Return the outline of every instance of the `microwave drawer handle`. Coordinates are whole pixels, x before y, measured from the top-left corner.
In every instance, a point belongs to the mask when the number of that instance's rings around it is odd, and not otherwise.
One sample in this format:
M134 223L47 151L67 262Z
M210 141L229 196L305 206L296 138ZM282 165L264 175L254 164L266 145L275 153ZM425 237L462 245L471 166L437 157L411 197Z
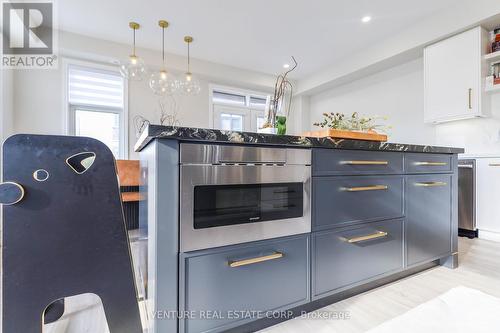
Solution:
M268 255L253 258L235 261L228 261L228 265L232 268L249 265L263 262L277 259L281 258L285 255L284 254L280 252L275 252L275 253Z
M446 182L436 181L432 182L419 182L415 183L415 186L424 187L431 187L446 186L447 184Z
M420 162L415 162L414 164L417 166L445 166L449 164L446 162L436 162L422 161Z
M385 185L374 185L372 186L353 187L343 187L342 189L343 191L352 192L370 191L379 190L387 190L389 186Z
M376 231L375 233L367 235L350 238L347 238L346 241L351 244L365 241L372 240L385 237L389 234L388 233L383 231Z
M342 161L341 164L348 165L388 165L389 163L388 161L384 161L368 160L351 160L349 161Z

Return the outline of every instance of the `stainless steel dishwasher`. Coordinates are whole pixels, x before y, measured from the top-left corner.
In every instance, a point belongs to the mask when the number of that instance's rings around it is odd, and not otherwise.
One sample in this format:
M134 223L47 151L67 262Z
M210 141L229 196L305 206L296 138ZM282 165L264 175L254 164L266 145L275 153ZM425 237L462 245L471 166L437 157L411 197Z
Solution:
M476 185L475 168L475 159L465 159L463 160L459 160L458 165L459 170L458 185L459 189L458 200L459 235L471 238L477 237L476 218L475 214L476 196L475 189Z

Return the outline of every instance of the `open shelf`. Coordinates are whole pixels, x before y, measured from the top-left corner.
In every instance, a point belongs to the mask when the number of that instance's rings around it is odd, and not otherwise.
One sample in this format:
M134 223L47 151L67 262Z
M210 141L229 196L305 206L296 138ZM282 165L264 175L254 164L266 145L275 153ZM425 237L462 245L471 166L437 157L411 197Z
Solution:
M500 61L500 51L497 51L497 52L486 54L484 57L485 60L493 62L494 61Z

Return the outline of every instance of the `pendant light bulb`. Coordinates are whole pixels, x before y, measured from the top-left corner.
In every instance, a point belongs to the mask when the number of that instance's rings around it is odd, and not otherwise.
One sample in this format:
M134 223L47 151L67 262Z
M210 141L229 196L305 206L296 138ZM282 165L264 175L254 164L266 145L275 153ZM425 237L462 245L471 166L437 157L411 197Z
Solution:
M186 95L197 95L201 89L199 81L194 77L190 69L190 45L193 41L193 37L189 36L185 36L184 39L187 45L187 70L185 74L184 80L179 83L180 92Z
M144 79L147 73L147 68L146 68L143 60L136 55L136 31L140 28L140 24L134 22L130 22L129 25L133 32L133 48L132 53L129 57L128 61L121 63L120 67L120 71L123 77L129 80L138 81Z
M149 81L149 85L151 89L155 95L163 96L168 94L172 94L176 92L178 88L178 83L174 76L166 70L165 61L165 30L169 24L166 20L161 20L157 23L162 30L162 67L158 72L154 72L151 76Z

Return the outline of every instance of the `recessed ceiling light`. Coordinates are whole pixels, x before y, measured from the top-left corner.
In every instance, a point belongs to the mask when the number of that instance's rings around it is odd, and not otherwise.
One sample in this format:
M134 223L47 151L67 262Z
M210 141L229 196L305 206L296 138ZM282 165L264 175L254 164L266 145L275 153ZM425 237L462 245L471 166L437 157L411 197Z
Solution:
M365 16L360 20L364 23L367 23L371 21L372 17L371 19L371 16Z
M289 64L283 64L283 68L287 69L291 66Z

